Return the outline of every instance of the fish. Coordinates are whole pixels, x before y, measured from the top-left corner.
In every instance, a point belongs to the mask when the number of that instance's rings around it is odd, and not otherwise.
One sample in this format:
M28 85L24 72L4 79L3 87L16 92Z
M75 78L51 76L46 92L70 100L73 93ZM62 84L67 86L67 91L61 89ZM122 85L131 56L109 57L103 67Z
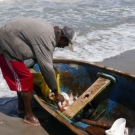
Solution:
M71 92L69 97L68 94L64 92L61 92L61 96L62 94L64 98L64 101L62 102L58 102L58 106L61 112L65 111L70 105L74 103L74 102L77 98L77 96L73 96L73 93Z
M73 97L73 93L71 91L69 96L67 93L63 92L60 93L62 96L63 94L64 100L63 102L59 101L57 104L58 107L61 112L62 112L68 108L68 106L69 106L76 100L78 95L74 96ZM55 101L55 95L50 89L49 98L51 101Z

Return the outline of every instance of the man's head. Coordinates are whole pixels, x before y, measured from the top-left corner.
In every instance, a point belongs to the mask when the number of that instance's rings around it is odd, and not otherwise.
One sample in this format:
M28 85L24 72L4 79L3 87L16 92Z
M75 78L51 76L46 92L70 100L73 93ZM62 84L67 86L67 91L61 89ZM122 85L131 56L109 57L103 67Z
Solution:
M73 50L72 46L77 37L76 33L74 29L70 27L64 26L61 30L61 34L60 39L57 45L57 47L65 48L63 47L68 46L70 50L72 50L73 52Z

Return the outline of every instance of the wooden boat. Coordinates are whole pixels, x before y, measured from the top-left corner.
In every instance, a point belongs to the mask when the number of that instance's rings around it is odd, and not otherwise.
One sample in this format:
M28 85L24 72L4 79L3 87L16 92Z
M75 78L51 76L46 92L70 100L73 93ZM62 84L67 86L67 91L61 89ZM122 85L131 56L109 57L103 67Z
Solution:
M59 59L54 59L54 66L55 70L59 73L59 80L58 84L61 92L65 92L69 95L69 91L72 91L74 95L78 94L78 97L84 97L82 101L77 101L79 98L72 104L74 106L63 112L60 112L58 108L55 104L49 103L45 100L42 92L36 87L34 95L35 98L41 106L59 121L65 125L76 134L83 135L88 134L86 128L92 125L87 123L80 119L85 119L84 114L84 110L91 111L93 108L93 113L86 118L92 121L98 122L105 123L111 126L115 120L119 118L126 118L126 126L132 128L135 126L135 76L112 68L103 66L95 63L91 63L82 61L71 60ZM41 74L39 68L37 64L35 64L32 69L30 69L33 74ZM98 76L99 73L108 75L104 81L104 76ZM115 78L115 81L107 81L111 79L109 76L115 77L112 80ZM74 109L77 105L74 104L78 104L78 107L79 108ZM43 81L39 80L39 84ZM87 90L90 93L86 93ZM93 92L97 91L96 94ZM101 87L102 84L102 89Z

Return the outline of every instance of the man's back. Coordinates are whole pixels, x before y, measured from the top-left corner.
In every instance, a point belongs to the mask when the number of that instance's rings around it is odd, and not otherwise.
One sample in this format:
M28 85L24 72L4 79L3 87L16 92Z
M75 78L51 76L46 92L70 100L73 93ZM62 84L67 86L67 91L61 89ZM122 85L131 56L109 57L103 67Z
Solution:
M7 23L0 28L0 53L3 53L7 59L16 60L20 60L22 61L26 59L32 58L36 57L34 56L43 50L47 52L46 56L52 57L51 54L53 53L54 48L56 44L55 40L55 36L53 27L47 22L43 20L39 19L29 18L18 18L20 19L15 19ZM45 50L43 49L44 47L45 49Z

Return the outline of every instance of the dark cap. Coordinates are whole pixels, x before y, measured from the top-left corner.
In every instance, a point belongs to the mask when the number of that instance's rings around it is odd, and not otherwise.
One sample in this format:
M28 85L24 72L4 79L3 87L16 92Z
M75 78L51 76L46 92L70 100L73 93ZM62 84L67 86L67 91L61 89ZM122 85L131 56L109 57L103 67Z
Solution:
M70 27L66 26L64 26L62 30L62 31L66 37L67 37L69 41L69 45L68 46L71 51L73 51L73 47L72 46L75 41L77 37L77 35L74 29Z

